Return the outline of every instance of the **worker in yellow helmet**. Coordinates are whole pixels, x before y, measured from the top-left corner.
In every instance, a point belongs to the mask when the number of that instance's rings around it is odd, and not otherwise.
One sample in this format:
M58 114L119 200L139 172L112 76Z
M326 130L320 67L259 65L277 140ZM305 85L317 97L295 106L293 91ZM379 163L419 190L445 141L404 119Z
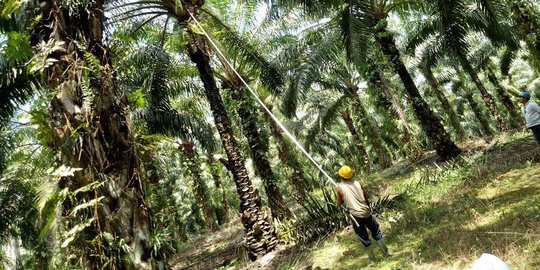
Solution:
M358 181L353 181L353 173L351 167L344 165L339 170L339 174L342 180L342 182L336 185L337 201L338 205L344 204L346 208L350 213L352 218L356 219L356 222L353 221L353 227L355 232L364 246L371 260L375 262L375 256L371 247L371 242L369 238L367 230L369 229L373 238L386 256L390 256L391 255L383 240L383 236L378 223L376 219L373 215L370 207L367 194Z

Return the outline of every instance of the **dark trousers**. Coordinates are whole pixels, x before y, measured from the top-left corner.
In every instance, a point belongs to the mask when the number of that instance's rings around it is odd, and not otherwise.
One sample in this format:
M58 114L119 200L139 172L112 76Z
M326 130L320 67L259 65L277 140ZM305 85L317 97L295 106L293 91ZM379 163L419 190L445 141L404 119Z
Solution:
M536 141L540 144L540 125L535 125L537 126L533 126L529 128L533 133L533 135Z
M357 222L358 222L359 226L357 226L353 221L353 227L355 232L364 246L367 247L371 245L371 242L368 235L367 228L371 233L372 237L377 241L383 238L382 232L380 231L380 227L377 221L373 215L368 216L370 217L362 218L358 217L354 217Z

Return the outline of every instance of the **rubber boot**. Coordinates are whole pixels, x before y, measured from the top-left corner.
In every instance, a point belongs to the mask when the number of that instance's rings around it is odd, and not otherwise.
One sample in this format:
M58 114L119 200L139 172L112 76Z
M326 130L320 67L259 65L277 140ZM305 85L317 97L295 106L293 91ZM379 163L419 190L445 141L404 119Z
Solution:
M373 262L377 261L376 260L376 259L373 249L372 250L371 246L366 246L364 247L368 255L369 259Z
M376 241L378 246L380 247L384 255L388 257L388 256L392 256L393 255L389 250L385 243L384 244L384 239L382 239L377 241Z

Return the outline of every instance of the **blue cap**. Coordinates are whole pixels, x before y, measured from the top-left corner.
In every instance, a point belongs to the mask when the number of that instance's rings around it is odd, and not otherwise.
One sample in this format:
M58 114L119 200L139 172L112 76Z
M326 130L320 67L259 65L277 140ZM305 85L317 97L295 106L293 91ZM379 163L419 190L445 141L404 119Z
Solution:
M527 99L528 101L531 97L531 95L527 92L520 92L519 95L519 97L523 97Z

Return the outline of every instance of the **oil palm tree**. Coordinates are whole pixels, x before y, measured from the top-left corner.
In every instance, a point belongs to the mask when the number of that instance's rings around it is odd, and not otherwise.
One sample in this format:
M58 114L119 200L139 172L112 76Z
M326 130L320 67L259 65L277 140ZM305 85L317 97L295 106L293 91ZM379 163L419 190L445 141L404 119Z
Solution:
M198 201L198 205L202 211L204 225L207 230L215 230L216 226L212 215L213 211L209 197L209 190L201 176L200 163L195 146L202 145L206 151L213 152L216 148L216 143L213 137L212 129L206 121L205 109L205 102L199 98L203 91L195 82L189 80L184 74L192 74L191 67L184 67L174 61L173 56L169 54L163 46L164 40L158 44L152 44L152 40L138 40L138 43L146 44L128 54L127 58L122 60L117 71L123 77L127 88L144 90L140 93L147 97L144 108L138 115L144 122L149 132L153 134L161 134L175 137L180 140L179 150L183 152L187 159L187 166L193 177L193 193ZM162 31L148 25L144 31L147 35L152 34L162 36ZM175 102L176 108L171 105L171 100L177 99L180 93L185 93L180 97L181 102Z
M494 87L500 101L508 113L510 125L513 128L518 128L524 125L523 118L520 114L519 109L515 102L513 102L508 94L506 89L503 88L496 74L496 66L492 60L498 55L498 48L494 46L491 42L487 41L483 35L474 35L469 37L471 39L470 43L477 44L475 48L471 53L471 58L477 70L483 70L488 80ZM513 46L507 46L504 51L500 60L501 64L500 70L509 69L506 65L510 66L510 63L505 63L513 60L508 58L512 55L509 56L509 50L513 50Z
M464 77L458 74L456 79L455 77L452 84L451 89L457 96L463 96L469 105L471 110L475 116L479 124L480 122L480 130L483 135L489 137L493 135L493 132L486 117L483 112L483 111L474 98L474 96Z
M517 107L508 94L506 90L501 84L496 74L494 64L493 62L489 61L484 69L486 71L488 79L493 85L500 99L504 106L510 114L510 120L512 128L518 128L524 126L524 118L521 116Z
M43 1L40 11L36 16L37 22L32 33L32 40L40 44L34 57L30 62L31 69L42 74L44 83L53 96L51 103L50 123L53 133L49 145L59 153L61 163L68 167L82 169L71 176L62 177L58 184L59 188L74 191L98 181L102 188L79 193L78 198L64 201L65 213L75 217L66 220L69 227L83 226L78 237L64 243L79 243L80 248L71 248L77 263L84 267L97 268L106 265L112 269L148 269L163 266L160 250L152 254L150 211L145 206L144 183L139 175L140 167L135 148L134 138L127 112L128 101L126 95L118 89L107 47L103 42L104 17L104 1L76 2L71 5L62 1ZM95 202L95 210L77 211L78 202ZM125 244L125 249L114 245L119 242ZM121 254L120 258L113 254Z
M333 99L322 101L314 101L323 103L314 106L324 108L315 109L320 111L318 118L306 137L306 143L308 147L315 142L315 138L319 133L329 129L331 125L336 123L335 118L341 118L345 124L353 140L353 152L357 152L358 158L356 159L360 167L356 169L363 171L370 171L375 163L381 168L385 168L389 164L390 160L377 128L373 124L374 120L369 116L365 107L365 102L361 101L358 95L359 90L358 83L353 80L349 80L342 78L322 78L313 82L325 86L324 90L339 96L328 105L322 105ZM375 152L371 155L367 150L368 146Z
M401 145L401 148L409 158L414 159L418 158L422 150L413 130L410 119L405 110L407 106L397 89L385 74L383 66L379 64L382 60L376 54L369 63L371 63L365 72L368 84L368 88L366 89L369 93L374 104L379 107L378 113L384 115L385 119L394 118L396 128L392 126L389 130L393 130L398 133L401 133L395 141Z
M474 31L479 31L485 34L494 41L504 42L500 36L503 28L497 21L497 13L493 11L494 4L493 1L476 1L478 9L469 10L468 5L475 1L462 0L440 1L432 1L426 7L425 13L428 19L418 21L418 27L413 31L407 46L409 50L413 49L423 42L428 42L431 57L438 58L445 56L450 56L457 61L475 84L491 114L495 119L500 130L506 129L507 124L497 108L494 97L489 92L475 70L468 54L471 47L467 41L468 34ZM503 40L508 42L508 38Z
M206 158L210 173L214 181L215 190L220 194L217 200L221 203L215 203L220 205L220 207L215 207L216 215L217 220L219 225L227 224L230 220L229 205L226 187L224 185L222 181L221 176L219 172L220 171L218 166L223 166L218 162L217 162L213 154L214 153L206 153Z
M369 44L377 44L384 55L388 57L394 70L399 76L405 88L409 100L413 108L414 113L417 118L431 145L443 161L458 156L460 151L444 128L439 118L435 115L421 96L407 68L401 58L400 52L397 48L393 35L388 29L388 16L391 12L418 4L414 1L389 1L385 0L369 1L339 1L275 1L276 6L281 6L289 8L302 6L306 12L315 16L325 16L332 15L335 23L340 29L344 46L349 60L355 63L365 63Z
M430 86L435 95L441 104L442 109L446 114L458 140L462 140L465 136L465 132L459 120L458 116L451 105L442 88L439 82L435 76L431 67L427 64L420 64L419 67Z
M365 92L360 90L359 84L363 83L362 76L355 66L347 62L343 49L338 40L339 35L332 33L324 35L315 32L312 36L317 36L320 43L307 46L298 51L311 53L301 53L292 58L298 63L298 67L290 74L291 78L287 91L283 95L282 107L285 114L290 116L295 115L296 107L300 96L304 96L308 93L313 94L322 91L334 91L341 94L347 101L340 99L334 99L335 103L329 104L328 110L323 109L323 113L319 114L320 118L305 140L311 145L316 134L329 127L325 124L334 124L333 117L341 116L354 140L352 144L359 156L358 162L361 170L370 170L374 162L382 169L390 165L391 158L387 150L388 146L396 147L398 139L397 132L390 132L389 143L384 141L382 134L387 132L379 132L381 124L374 124L385 121L380 119L376 120L368 112L362 97L367 96ZM371 150L373 157L368 157L368 146ZM383 86L382 81L378 80L376 86ZM358 119L358 127L353 117ZM376 74L366 71L370 76ZM322 101L323 106L326 101Z
M302 166L298 158L293 149L295 149L290 142L286 140L277 124L270 116L266 110L260 109L267 123L269 124L272 135L277 142L278 152L278 156L281 162L287 166L292 170L289 182L293 190L294 198L300 205L304 205L307 200L309 192L311 189ZM273 111L273 105L269 104L265 104L270 111Z
M143 17L147 23L160 16L170 16L184 29L189 41L186 47L187 54L196 67L199 73L199 77L203 84L206 98L210 106L215 123L228 159L223 163L232 174L240 199L240 211L244 228L246 232L248 255L253 259L274 249L277 244L277 240L267 215L263 212L260 198L249 177L245 164L245 160L241 153L233 132L230 119L226 112L211 64L211 46L206 38L200 34L192 20L198 18L199 13L204 13L204 1L178 2L167 0L155 0L157 1L121 2L116 4L111 8L123 14L120 19L128 19L134 17Z
M223 67L216 73L222 82L222 88L228 91L231 98L235 103L236 110L241 119L242 131L247 140L257 174L261 176L268 201L273 217L281 219L292 218L292 213L286 205L281 192L277 185L278 178L272 167L268 156L269 148L269 137L266 129L259 114L258 106L232 68L239 72L243 80L257 88L254 83L259 81L261 86L274 92L282 83L281 75L275 66L267 60L256 50L255 45L248 40L240 30L250 34L249 29L233 29L230 25L237 25L247 27L250 23L249 14L254 12L253 7L244 7L239 6L217 11L205 19L211 34L226 58L231 60L233 67L229 67L222 56L217 56Z

